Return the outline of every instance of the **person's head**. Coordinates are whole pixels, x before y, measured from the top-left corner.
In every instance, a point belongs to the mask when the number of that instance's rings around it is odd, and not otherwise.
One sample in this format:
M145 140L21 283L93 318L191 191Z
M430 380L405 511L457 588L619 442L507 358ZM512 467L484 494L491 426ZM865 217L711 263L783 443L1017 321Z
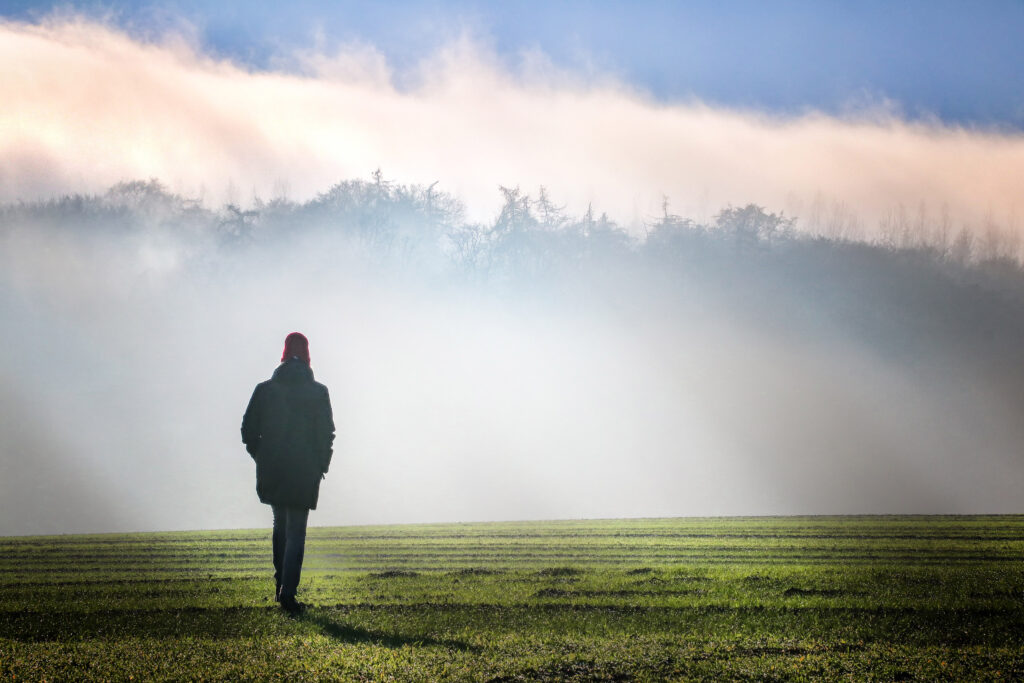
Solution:
M298 332L293 332L286 336L281 362L283 362L291 358L295 357L309 365L310 363L309 347L307 338L302 334Z

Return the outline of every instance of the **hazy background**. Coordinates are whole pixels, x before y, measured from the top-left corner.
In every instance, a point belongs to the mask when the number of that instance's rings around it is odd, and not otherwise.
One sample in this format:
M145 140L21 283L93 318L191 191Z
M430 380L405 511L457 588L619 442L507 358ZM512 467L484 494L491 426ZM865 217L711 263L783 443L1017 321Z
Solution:
M338 429L335 459L312 524L674 515L1021 511L1024 386L1024 277L1020 272L1024 105L1014 27L1024 24L1019 5L994 3L985 14L940 4L922 21L914 3L891 16L871 2L859 13L785 5L768 17L754 5L594 9L498 10L472 3L408 3L389 13L351 4L299 3L288 16L265 8L208 10L180 3L79 6L53 14L48 3L12 3L0 15L0 276L0 314L8 350L0 359L0 534L265 526L269 521L237 430L252 387L273 372L285 334L298 329L310 337L314 373L330 387ZM660 58L659 45L694 51Z
M5 533L252 526L265 523L266 511L255 499L253 465L239 442L238 425L252 388L276 367L285 333L298 329L309 335L315 375L331 388L338 429L335 463L323 488L316 524L496 519L730 514L1012 512L1020 509L1022 484L1020 398L1024 380L1024 276L1016 260L979 245L871 244L806 236L788 219L753 206L726 210L708 225L664 214L640 241L604 217L565 215L545 195L506 190L504 208L490 224L465 223L457 201L433 188L403 186L380 177L341 183L307 203L273 202L210 211L148 182L125 183L101 195L8 206L3 213L0 308L9 344L3 358L2 489Z

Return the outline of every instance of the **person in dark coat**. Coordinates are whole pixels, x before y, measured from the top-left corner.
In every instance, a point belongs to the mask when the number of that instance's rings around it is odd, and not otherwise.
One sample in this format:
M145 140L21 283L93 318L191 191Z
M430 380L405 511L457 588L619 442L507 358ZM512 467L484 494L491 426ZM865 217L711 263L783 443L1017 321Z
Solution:
M300 578L309 509L316 509L320 482L329 469L335 430L327 387L315 381L310 365L308 341L304 335L294 331L286 337L281 362L270 379L256 386L244 415L241 428L242 441L256 463L257 495L262 503L271 505L273 513L272 547L276 586L276 598L287 611L294 612L301 608L295 597Z

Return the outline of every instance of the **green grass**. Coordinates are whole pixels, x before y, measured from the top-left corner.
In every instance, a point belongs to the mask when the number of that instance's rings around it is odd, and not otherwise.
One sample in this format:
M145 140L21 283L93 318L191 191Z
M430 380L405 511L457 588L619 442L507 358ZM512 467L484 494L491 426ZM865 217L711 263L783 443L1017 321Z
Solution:
M300 598L314 606L295 619L274 608L268 530L45 537L0 539L0 680L291 679L536 681L540 680L1012 680L1024 677L1024 516L668 519L310 528Z

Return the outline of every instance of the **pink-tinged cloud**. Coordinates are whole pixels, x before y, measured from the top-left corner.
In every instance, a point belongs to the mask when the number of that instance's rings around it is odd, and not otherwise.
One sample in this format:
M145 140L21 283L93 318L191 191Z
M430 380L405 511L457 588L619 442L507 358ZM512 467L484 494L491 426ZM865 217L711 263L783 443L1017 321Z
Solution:
M38 24L0 23L0 200L32 199L70 192L98 192L121 180L157 177L176 191L213 203L286 193L305 200L344 178L365 177L376 167L401 182L434 183L464 200L471 218L488 220L498 208L498 185L544 186L572 212L582 212L587 204L633 226L659 215L663 195L670 198L672 212L705 220L724 205L753 202L799 215L805 226L855 220L867 233L900 204L915 215L923 204L932 220L945 209L953 226L1020 231L1024 197L1024 135L905 121L884 109L837 118L814 112L793 119L717 109L699 103L661 104L609 78L566 74L533 55L512 73L472 40L455 43L396 80L382 56L363 45L330 56L313 52L289 56L287 70L255 71L204 55L182 37L146 44L94 21L61 19Z

